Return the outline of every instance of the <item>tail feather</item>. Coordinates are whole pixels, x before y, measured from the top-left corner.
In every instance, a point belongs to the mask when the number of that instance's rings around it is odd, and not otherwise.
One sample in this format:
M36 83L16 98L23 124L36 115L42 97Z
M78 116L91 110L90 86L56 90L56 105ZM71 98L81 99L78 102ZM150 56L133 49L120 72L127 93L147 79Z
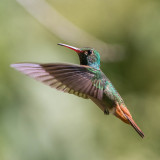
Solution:
M131 125L139 135L143 138L144 136L143 132L141 130L137 125L132 118L132 117L128 109L122 105L117 104L116 108L115 115L116 116L122 120L124 122Z
M131 117L130 119L127 115L125 115L130 123L131 125L142 138L144 138L144 134L134 121Z

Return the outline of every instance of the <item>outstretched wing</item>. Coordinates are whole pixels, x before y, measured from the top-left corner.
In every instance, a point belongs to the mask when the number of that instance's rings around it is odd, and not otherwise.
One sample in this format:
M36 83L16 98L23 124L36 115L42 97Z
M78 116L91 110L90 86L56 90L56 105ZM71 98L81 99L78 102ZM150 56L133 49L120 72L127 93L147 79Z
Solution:
M92 67L80 65L63 64L57 63L49 64L45 64L25 63L16 63L18 64L13 64L10 66L25 74L52 87L62 91L67 92L71 94L74 94L81 97L86 98L89 96L102 100L103 96L103 90L104 86L101 80L102 74L103 73L99 70L93 69Z

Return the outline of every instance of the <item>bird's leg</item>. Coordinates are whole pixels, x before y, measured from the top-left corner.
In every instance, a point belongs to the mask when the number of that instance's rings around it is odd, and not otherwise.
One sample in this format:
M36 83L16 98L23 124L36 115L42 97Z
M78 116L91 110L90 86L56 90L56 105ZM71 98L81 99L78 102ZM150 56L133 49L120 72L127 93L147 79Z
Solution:
M107 109L105 109L104 112L105 115L109 115L109 110Z

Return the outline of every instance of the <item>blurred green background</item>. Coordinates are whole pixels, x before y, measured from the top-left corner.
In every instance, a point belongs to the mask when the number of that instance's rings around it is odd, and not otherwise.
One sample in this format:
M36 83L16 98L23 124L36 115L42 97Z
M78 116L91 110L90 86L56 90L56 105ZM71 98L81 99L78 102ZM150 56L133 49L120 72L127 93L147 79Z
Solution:
M72 44L64 41L53 34L34 18L19 4L15 1L11 0L1 0L0 7L0 160L80 160L84 159L101 160L111 159L114 160L148 160L152 159L156 160L160 159L160 88L160 0L154 0L80 0L48 0L49 5L53 7L67 19L80 28L109 44L121 44L125 49L125 57L120 61L110 62L106 62L102 60L101 67L108 77L113 83L125 101L135 120L145 134L143 141L132 128L119 120L112 116L105 116L90 100L86 100L54 90L25 76L9 67L11 63L20 62L41 62L45 63L54 62L60 62L79 63L77 55L73 52L56 44L60 42Z

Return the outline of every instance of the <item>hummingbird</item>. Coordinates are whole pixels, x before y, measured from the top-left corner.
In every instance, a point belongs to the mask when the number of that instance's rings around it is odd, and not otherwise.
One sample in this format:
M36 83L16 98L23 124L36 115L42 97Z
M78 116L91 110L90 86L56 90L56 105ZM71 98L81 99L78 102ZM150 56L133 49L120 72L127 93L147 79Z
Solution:
M79 48L71 46L66 44L58 43L58 45L66 47L74 51L79 55L80 65L63 63L50 63L46 64L34 63L21 63L11 64L11 68L12 67L21 72L51 87L61 91L81 97L85 99L90 99L107 115L111 114L115 116L127 124L131 125L139 135L143 138L144 134L134 121L122 98L111 82L103 72L100 68L100 56L99 52L92 48L87 47L85 48Z

